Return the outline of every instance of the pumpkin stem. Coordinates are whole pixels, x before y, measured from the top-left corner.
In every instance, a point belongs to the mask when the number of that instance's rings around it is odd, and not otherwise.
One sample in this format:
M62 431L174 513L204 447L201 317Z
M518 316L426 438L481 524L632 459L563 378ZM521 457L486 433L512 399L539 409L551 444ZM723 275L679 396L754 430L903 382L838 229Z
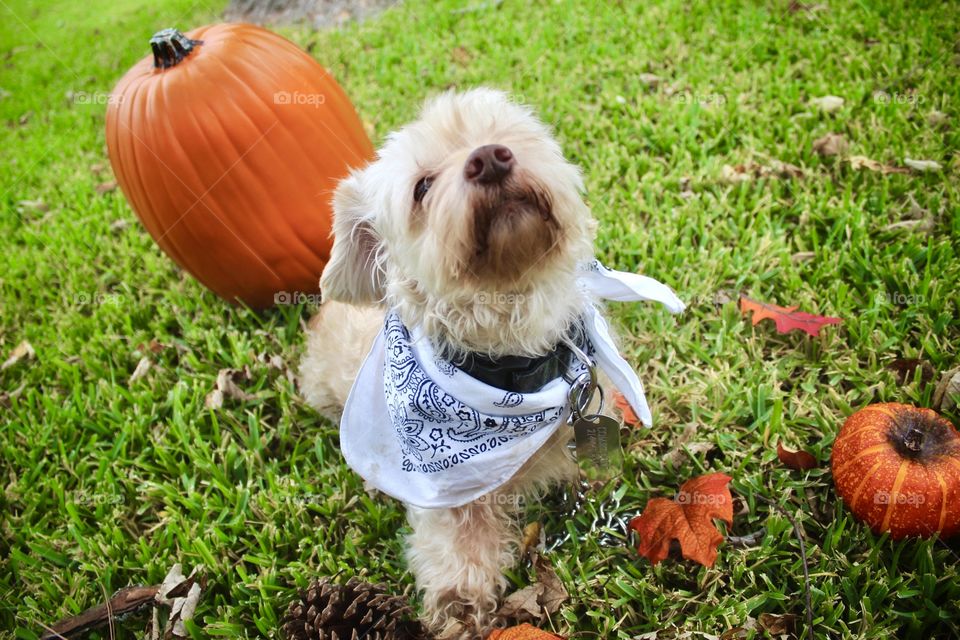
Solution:
M193 49L197 45L202 44L203 40L193 40L188 38L178 30L174 28L169 28L158 32L149 40L153 52L155 68L168 68L174 66L183 60Z
M912 427L903 438L903 444L911 452L919 453L922 449L924 435L922 431L916 427Z

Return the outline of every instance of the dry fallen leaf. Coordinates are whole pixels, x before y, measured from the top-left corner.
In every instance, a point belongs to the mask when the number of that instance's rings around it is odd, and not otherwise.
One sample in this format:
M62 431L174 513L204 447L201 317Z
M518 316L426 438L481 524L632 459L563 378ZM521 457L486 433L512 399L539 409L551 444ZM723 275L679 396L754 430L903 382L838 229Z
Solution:
M185 638L190 637L183 622L192 619L205 583L202 579L198 579L198 574L202 567L195 567L189 576L183 576L181 565L177 563L170 570L161 584L156 596L157 602L171 607L166 630L167 637Z
M816 468L820 465L815 457L808 452L800 450L794 451L784 448L782 444L778 442L777 447L777 452L780 462L791 469L799 471L804 471Z
M142 352L148 350L155 354L159 354L170 346L152 338L148 343L144 344L142 343L137 345L137 350Z
M743 170L744 165L738 165L737 168L726 164L722 166L720 178L722 182L729 183L734 183L746 181L752 178L751 174Z
M521 556L525 557L528 553L537 549L545 542L545 533L540 522L534 521L526 525L523 530L521 541Z
M167 594L187 580L187 576L182 573L182 564L176 563L171 568L166 575L160 585L157 594L157 601L162 604L167 604L170 600Z
M920 219L931 216L929 210L921 207L912 194L907 194L907 201L908 207L905 216L914 219Z
M130 377L128 384L131 385L144 377L151 367L151 362L148 357L144 356L139 361L134 371Z
M779 615L767 613L761 613L758 617L758 624L761 629L774 638L787 637L795 637L795 627L799 616L792 614L787 614Z
M916 220L902 220L885 226L880 230L884 232L897 231L911 231L915 230L920 232L931 231L934 227L936 222L931 218Z
M661 78L654 74L647 73L643 73L636 77L640 83L646 85L648 88L653 89L657 88L661 82Z
M932 408L937 411L949 410L957 405L953 398L960 395L960 366L944 373L935 391L932 404Z
M913 381L915 372L918 368L921 372L921 383L929 382L935 375L935 371L932 365L928 362L924 360L915 358L898 358L887 364L886 368L891 370L897 373L898 382L901 386Z
M720 178L721 182L734 184L756 178L776 178L787 179L804 177L804 171L795 165L774 160L769 167L752 161L734 166L728 165L722 165Z
M224 396L223 392L218 389L215 389L206 395L204 403L205 408L213 410L222 408L223 404Z
M673 448L664 456L664 460L671 463L675 467L685 460L686 454L683 450L684 445L690 442L697 436L698 430L698 425L694 422L686 424L680 435L673 439Z
M506 597L497 612L498 617L520 620L534 620L538 621L542 619L542 608L538 601L543 592L543 586L538 581L513 593Z
M569 599L569 595L549 561L537 552L533 551L530 556L536 576L535 582L507 597L497 613L498 616L517 620L518 622L529 621L539 621L557 612L562 604Z
M241 376L246 379L250 378L249 372L245 367L244 370L230 369L221 369L218 374L214 390L209 393L205 399L205 407L209 409L218 409L222 407L225 398L230 398L242 401L246 401L251 400L254 396L248 394L238 387L234 381L237 378Z
M124 230L130 225L130 221L126 219L118 219L111 223L109 229L114 233L118 233Z
M756 636L756 621L753 617L748 616L745 622L741 625L727 630L720 635L719 640L745 640L748 638Z
M840 97L831 95L821 97L810 100L810 104L818 108L825 113L833 113L838 111L844 106L844 99Z
M550 562L539 553L533 553L533 564L538 582L543 585L543 591L539 601L547 617L559 611L561 605L569 599L569 595L562 582L557 575Z
M676 539L679 543L683 557L709 567L713 565L717 556L717 548L724 538L713 522L714 518L721 519L729 525L733 522L732 497L728 487L731 477L721 473L711 473L685 481L674 499L654 498L648 502L642 514L632 519L628 526L639 535L638 553L655 565L668 556L671 542Z
M937 110L933 110L928 114L927 119L928 124L933 127L938 127L944 125L948 120L948 116L944 113Z
M820 4L810 4L802 2L798 0L792 0L788 6L788 10L792 13L798 13L802 12L811 13L821 11L827 9L826 5Z
M713 442L697 441L678 445L672 449L664 456L664 460L669 463L675 468L687 460L688 456L692 458L698 455L707 453L713 450L716 446Z
M744 296L740 297L740 309L743 316L752 311L752 322L755 327L763 319L770 319L774 320L777 332L783 334L796 330L801 330L814 337L818 336L821 328L826 325L841 324L842 318L820 316L798 311L796 306L786 307L755 301Z
M0 367L0 371L5 370L15 365L22 360L35 357L35 351L28 341L22 341L13 349L8 357Z
M915 171L922 172L931 172L940 171L942 168L938 162L930 160L916 160L908 157L904 159L904 164Z
M877 161L864 156L850 156L847 160L853 170L857 170L866 169L875 172L879 172L886 175L894 173L905 174L909 173L909 169L905 167L901 167L886 165Z
M467 66L471 61L473 56L470 53L464 46L455 46L451 53L454 62L462 66Z
M114 191L117 187L116 181L108 181L98 184L96 187L96 192L99 194L103 194L108 193Z
M285 370L285 364L283 358L278 354L268 355L266 351L256 355L257 361L264 364L269 368L272 368L281 371Z
M791 178L804 178L804 171L798 166L788 163L777 161L772 164L771 170L775 176L786 179Z
M738 295L735 291L728 289L718 289L713 296L712 302L715 307L720 307L733 301Z
M23 382L21 385L12 391L0 391L0 405L5 406L10 406L10 400L18 398L26 388L26 382Z
M170 621L172 624L172 636L179 638L186 638L190 637L184 622L193 618L201 593L201 588L199 584L194 583L190 588L186 596L175 599L173 605L170 616Z
M41 200L37 199L38 200L22 200L17 203L17 209L19 213L30 212L36 212L45 213L49 211L49 206Z
M848 143L842 135L834 133L829 133L812 142L812 151L817 154L826 157L831 157L845 153L848 147Z
M885 166L880 162L861 155L855 155L849 157L847 160L853 170L865 169L876 172L884 172Z

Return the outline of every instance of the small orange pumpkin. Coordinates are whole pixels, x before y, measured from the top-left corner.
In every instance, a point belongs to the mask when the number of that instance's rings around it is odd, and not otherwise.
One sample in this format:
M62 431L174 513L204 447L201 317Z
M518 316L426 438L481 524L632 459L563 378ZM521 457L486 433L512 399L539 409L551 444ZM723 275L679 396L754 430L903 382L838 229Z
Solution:
M318 292L319 277L330 253L331 197L337 180L373 157L373 148L353 107L340 86L320 64L288 40L259 27L245 24L220 24L198 28L185 35L169 28L151 38L154 54L141 60L120 80L109 101L106 120L106 138L111 163L119 185L149 233L175 262L224 299L260 308L272 305L283 292Z
M892 538L899 539L909 536L930 536L938 532L943 539L960 532L960 435L951 423L931 410L898 403L872 404L850 416L844 424L834 444L831 459L833 476L837 492L856 517L867 524L877 533L889 531Z
M500 629L492 631L486 640L563 640L562 637L536 628L527 623L501 630Z

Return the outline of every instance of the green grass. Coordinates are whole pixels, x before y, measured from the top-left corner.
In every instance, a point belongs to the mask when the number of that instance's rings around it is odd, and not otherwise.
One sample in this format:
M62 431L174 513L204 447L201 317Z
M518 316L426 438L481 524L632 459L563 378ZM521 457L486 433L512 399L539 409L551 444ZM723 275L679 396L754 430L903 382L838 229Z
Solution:
M625 474L569 518L555 501L530 508L528 519L542 519L555 549L549 555L573 597L546 626L576 638L632 638L641 633L724 632L764 613L803 615L802 569L793 528L761 498L782 504L806 530L817 637L920 638L960 636L960 545L875 537L843 511L826 469L797 474L776 462L775 443L805 448L826 461L839 426L849 413L874 400L930 404L933 386L916 379L901 386L885 365L898 356L924 358L939 372L957 365L960 264L958 7L950 2L830 2L818 12L788 12L788 2L523 3L509 0L498 6L468 1L403 3L373 20L338 31L281 30L326 64L349 92L376 140L414 115L424 96L451 86L493 85L514 92L554 124L567 155L584 168L590 204L601 223L597 254L611 267L637 269L671 284L692 307L679 319L649 305L618 305L612 310L626 337L623 350L637 363L658 421L655 429L630 435ZM260 314L227 306L175 267L145 233L119 191L98 195L93 165L105 163L103 99L83 105L66 93L104 96L128 67L147 52L148 36L166 25L186 28L217 20L223 2L100 0L83 3L0 0L0 168L0 361L24 339L38 355L0 373L0 636L33 638L43 624L87 608L123 585L159 582L172 563L205 564L210 580L196 618L195 636L277 636L278 619L297 588L318 575L358 573L401 590L412 580L399 559L405 520L396 502L369 498L339 456L336 429L306 407L285 372L266 363L275 354L293 367L302 348L301 322L311 310L292 307ZM670 560L652 568L629 545L621 524L654 496L670 495L685 478L711 470L728 472L749 510L732 525L737 534L767 529L760 544L742 550L724 544L712 569ZM732 304L713 305L721 288L846 319L816 339L750 326ZM830 131L845 135L853 153L895 165L906 157L938 160L942 172L889 176L860 171L811 153L812 141ZM220 368L248 366L253 378L242 386L256 398L210 412L203 404ZM801 166L805 178L725 184L722 166L776 160ZM809 99L830 94L845 97L845 107L830 116L809 107ZM888 229L909 215L914 203L928 213L930 228ZM711 444L669 463L665 455L681 441ZM141 381L127 382L145 354L155 365ZM945 127L927 124L931 109L949 115ZM522 566L511 576L519 587L531 578ZM660 87L647 87L642 72L662 77ZM129 621L119 626L128 637L143 627ZM39 199L49 210L18 204Z

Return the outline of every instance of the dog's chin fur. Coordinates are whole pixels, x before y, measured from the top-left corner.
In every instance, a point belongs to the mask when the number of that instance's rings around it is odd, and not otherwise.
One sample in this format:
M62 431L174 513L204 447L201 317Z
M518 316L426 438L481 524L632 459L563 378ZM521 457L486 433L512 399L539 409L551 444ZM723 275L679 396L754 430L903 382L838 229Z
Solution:
M523 285L482 290L467 288L442 294L425 290L417 281L406 279L391 280L388 286L388 300L407 326L419 325L444 357L454 360L468 352L484 354L493 358L508 355L537 356L549 352L561 341L582 313L586 302L576 285L575 264L554 264L552 268L527 278ZM559 259L547 257L547 261L559 263Z
M594 221L581 197L582 183L578 169L566 161L550 132L528 109L510 102L503 93L482 89L461 94L447 93L426 104L419 120L390 135L374 162L340 182L334 197L334 248L320 285L326 300L309 326L306 354L300 368L301 390L309 403L336 420L364 357L383 322L384 308L396 309L406 326L418 326L449 359L470 351L494 357L509 355L538 356L551 350L590 304L576 284L577 263L592 257ZM413 533L409 536L407 558L423 597L425 619L438 638L482 638L494 624L497 601L507 583L502 572L514 562L519 533L512 518L516 506L558 481L576 479L576 468L567 450L568 430L564 426L513 479L490 496L456 509L407 509ZM464 165L474 148L499 143L511 149L517 165L500 185L476 184L464 178ZM433 182L419 203L414 196L415 185L426 176Z

